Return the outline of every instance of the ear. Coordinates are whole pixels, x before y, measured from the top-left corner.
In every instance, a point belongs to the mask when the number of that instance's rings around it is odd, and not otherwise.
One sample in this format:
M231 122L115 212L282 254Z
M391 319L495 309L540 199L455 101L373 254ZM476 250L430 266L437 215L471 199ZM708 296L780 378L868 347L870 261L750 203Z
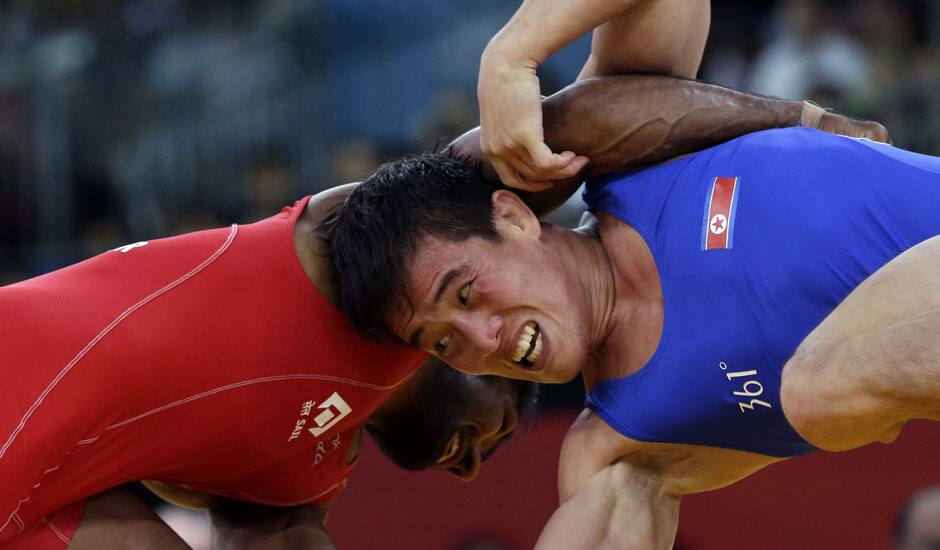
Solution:
M530 237L539 238L541 231L541 226L540 222L533 212L522 200L519 196L509 190L497 190L492 195L492 209L493 219L498 231L503 230L513 232L517 232Z

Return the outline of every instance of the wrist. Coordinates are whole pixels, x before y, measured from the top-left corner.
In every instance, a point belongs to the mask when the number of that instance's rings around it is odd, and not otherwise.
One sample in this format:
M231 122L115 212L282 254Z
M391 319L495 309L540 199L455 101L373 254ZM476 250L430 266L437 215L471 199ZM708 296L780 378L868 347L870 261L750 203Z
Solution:
M532 54L531 50L536 39L527 37L518 31L508 32L508 26L492 37L485 47L481 57L481 70L500 71L509 72L520 69L535 69L542 63L543 57Z

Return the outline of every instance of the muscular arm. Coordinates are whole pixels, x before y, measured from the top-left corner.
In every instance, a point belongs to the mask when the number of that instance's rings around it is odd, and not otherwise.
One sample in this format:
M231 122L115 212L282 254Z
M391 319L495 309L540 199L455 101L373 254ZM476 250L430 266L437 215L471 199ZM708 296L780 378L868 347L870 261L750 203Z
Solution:
M551 153L560 149L543 139L541 118L538 107L539 87L536 68L547 57L580 35L594 29L591 54L579 77L632 73L658 74L694 78L701 60L710 21L709 0L585 0L576 2L552 0L525 0L509 22L491 40L481 58L478 90L480 103L483 148L492 159L504 182L513 187L534 190L544 188L537 180L562 178L584 165L585 156L571 157ZM587 155L584 151L572 150L579 155Z
M660 479L654 474L644 471L624 462L618 462L604 468L589 478L585 484L556 510L543 530L536 545L537 550L563 549L567 550L622 549L671 549L677 529L679 497L666 495Z
M546 143L554 150L573 150L590 157L588 173L593 175L627 167L653 163L722 142L745 133L770 128L800 125L803 106L801 102L765 98L699 82L652 75L624 75L588 79L577 82L543 100L543 111ZM560 181L551 189L537 193L520 193L538 215L545 214L559 205L576 190L585 173ZM474 129L455 140L450 146L457 155L480 162L485 173L495 176L480 148L479 129Z
M654 467L644 467L628 460L637 460L635 449L623 442L606 424L588 409L576 419L565 438L561 451L558 479L561 506L556 510L543 530L536 547L540 550L559 549L671 549L677 526L679 498L668 493L663 476Z

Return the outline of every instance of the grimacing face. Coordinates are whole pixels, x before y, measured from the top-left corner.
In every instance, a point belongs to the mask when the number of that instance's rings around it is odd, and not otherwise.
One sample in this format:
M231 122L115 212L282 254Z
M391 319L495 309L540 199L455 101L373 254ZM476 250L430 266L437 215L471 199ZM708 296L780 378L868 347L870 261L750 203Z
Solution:
M589 343L590 309L563 252L546 239L539 221L516 195L507 191L497 191L493 196L494 223L502 241L494 242L476 236L457 243L432 236L422 237L408 274L409 301L390 314L389 327L403 340L438 357L458 370L473 374L488 374L538 382L561 383L573 379L586 361Z

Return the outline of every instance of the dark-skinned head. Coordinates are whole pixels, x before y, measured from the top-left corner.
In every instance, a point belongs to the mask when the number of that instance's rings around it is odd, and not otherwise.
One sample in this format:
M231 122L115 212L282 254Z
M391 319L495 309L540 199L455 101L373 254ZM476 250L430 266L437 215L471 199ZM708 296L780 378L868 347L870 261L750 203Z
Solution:
M489 376L474 376L461 373L432 358L368 420L366 428L386 456L399 466L411 470L434 468L445 469L464 479L472 479L478 473L480 464L511 436L521 416L535 404L536 384Z

